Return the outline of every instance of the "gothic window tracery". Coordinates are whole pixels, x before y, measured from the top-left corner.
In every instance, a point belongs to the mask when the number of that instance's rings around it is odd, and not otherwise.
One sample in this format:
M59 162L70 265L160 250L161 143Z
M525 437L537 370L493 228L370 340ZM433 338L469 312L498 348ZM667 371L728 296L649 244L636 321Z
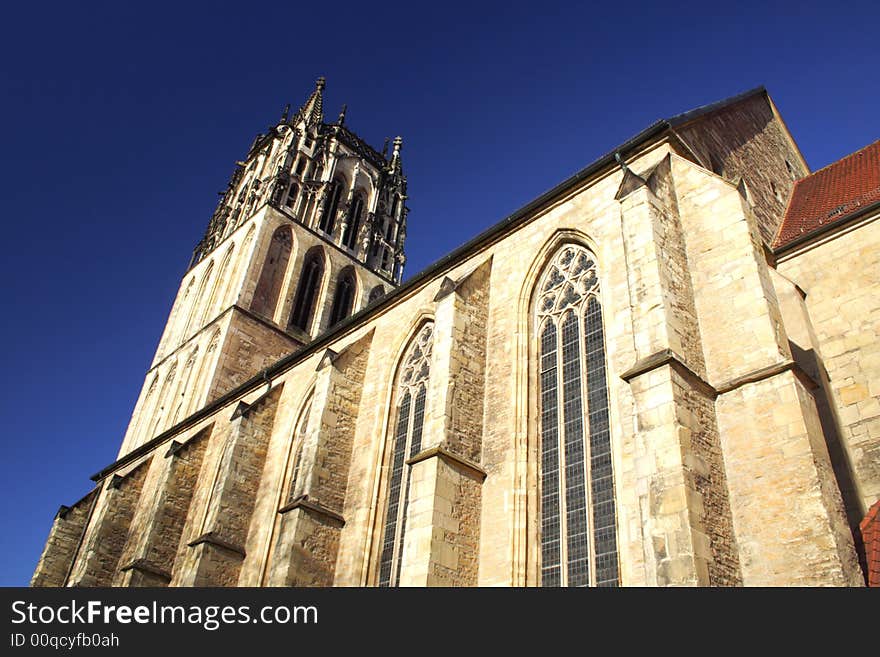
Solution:
M186 340L189 336L191 328L201 328L192 326L193 321L197 319L197 312L208 302L205 297L208 283L214 266L214 261L210 260L206 266L201 278L198 289L191 302L189 311L181 333L181 340Z
M333 326L350 315L353 307L354 299L356 288L356 282L353 267L347 266L340 274L336 289L331 313L329 326Z
M391 435L391 457L383 535L379 565L379 586L397 586L400 577L409 493L410 466L405 465L405 461L421 452L421 441L433 340L433 321L424 324L411 342L404 357L399 371L396 391L397 411Z
M290 319L289 325L297 328L308 333L324 273L324 256L320 247L315 247L306 254Z
M342 237L343 244L348 248L353 250L356 248L358 232L359 232L363 213L364 201L362 195L358 194L353 198L348 214L345 231Z
M287 197L285 201L285 206L292 209L295 207L296 203L299 193L299 187L296 182L292 182L289 187Z
M584 247L567 243L557 251L539 280L534 309L535 329L538 337L539 421L540 576L542 586L616 586L619 578L618 569L616 522L604 340L599 281L594 258Z
M328 234L332 234L335 227L335 221L343 188L342 182L337 179L332 184L328 192L326 203L319 225L320 230Z

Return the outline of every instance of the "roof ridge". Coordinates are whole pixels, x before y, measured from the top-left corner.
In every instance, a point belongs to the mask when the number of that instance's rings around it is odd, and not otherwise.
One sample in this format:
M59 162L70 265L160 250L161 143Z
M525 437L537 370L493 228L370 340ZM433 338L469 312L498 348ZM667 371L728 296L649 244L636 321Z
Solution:
M764 85L759 86L729 97L700 106L673 116L664 120L673 127L677 127L684 123L694 119L699 118L714 111L734 104L751 97L760 93L768 93Z
M870 143L855 151L841 157L837 160L833 161L821 168L812 172L808 175L796 181L796 185L803 181L832 167L842 163L879 144L880 144L880 137L878 139Z

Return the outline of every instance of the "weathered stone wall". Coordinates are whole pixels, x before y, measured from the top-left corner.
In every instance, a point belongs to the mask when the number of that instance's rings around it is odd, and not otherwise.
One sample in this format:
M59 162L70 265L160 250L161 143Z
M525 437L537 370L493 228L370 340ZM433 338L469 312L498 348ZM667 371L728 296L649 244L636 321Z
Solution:
M329 384L325 403L321 410L316 396L313 400L312 412L321 411L319 433L306 438L301 466L302 475L309 486L305 491L311 500L320 502L323 506L339 514L343 511L352 454L352 441L361 404L361 394L373 334L367 334L364 338L349 346L326 365L334 368L329 373Z
M689 482L689 487L694 493L689 511L694 518L696 528L694 537L695 555L705 561L707 584L713 586L741 586L742 578L730 504L723 456L719 438L713 394L689 376L674 370L672 378L673 393L676 399L676 413L682 445L684 469Z
M280 395L283 385L278 385L254 401L238 410L224 433L222 454L216 466L216 476L204 505L204 517L197 535L188 542L191 552L185 555L183 568L175 569L172 584L199 586L231 586L237 584L242 562L245 556L245 545L266 456L268 444Z
M300 505L284 512L280 523L278 543L274 552L269 586L324 587L332 586L334 582L334 573L338 551L340 530L342 522L313 507Z
M695 559L699 583L728 586L742 584L739 567L714 408L714 391L705 383L706 370L701 333L688 257L685 232L680 218L675 182L672 177L672 158L671 154L649 172L642 174L645 184L654 195L654 243L657 248L658 269L663 282L670 350L675 354L670 380L681 451L681 458ZM670 556L670 537L668 533L661 541L664 549L657 556L661 563ZM640 414L640 421L651 421Z
M703 167L735 184L741 179L745 181L750 194L761 237L766 244L772 243L785 211L786 204L796 180L810 174L806 164L776 111L763 94L759 94L716 112L683 125L674 130L696 155Z
M491 261L483 264L460 284L455 293L455 312L453 346L450 356L450 372L441 376L449 379L454 387L450 397L450 424L445 443L449 450L471 461L479 462L483 431L486 348L486 335L489 299L489 279L491 275Z
M799 380L788 370L776 376L745 385L717 399L721 437L745 585L779 586L790 585L862 585L863 581L839 492L832 485L833 475L812 398Z
M636 488L639 498L647 583L659 585L705 585L709 583L708 563L711 559L700 498L690 467L693 463L691 439L695 424L684 390L693 385L698 375L676 378L674 367L690 372L704 368L689 276L684 264L685 256L668 156L650 173L645 171L639 179L628 172L618 192L625 249L624 261L632 288L632 333L638 359L627 372L620 374L631 387L635 425Z
M255 375L261 370L294 351L302 343L261 320L237 308L233 308L220 350L220 356L211 380L206 402L212 401L240 385Z
M352 457L353 438L361 404L361 394L372 337L371 333L338 354L327 352L321 360L311 404L311 411L298 466L298 484L288 492L286 504L281 508L276 541L272 554L270 585L297 586L328 586L333 584L341 527L345 524L343 515Z
M777 265L780 273L797 284L805 293L805 302L816 338L816 355L827 373L834 416L844 450L840 459L850 473L858 507L852 515L862 517L880 496L880 219L867 217L856 229L839 232L826 239L781 256Z
M447 476L448 483L442 488L449 488L448 499L450 506L440 505L436 512L440 515L438 526L442 532L442 544L450 548L442 551L432 563L433 571L428 579L428 585L437 586L476 586L479 572L479 540L482 474L443 463L451 471Z
M759 235L759 221L747 199L734 188L679 157L672 162L687 247L706 359L708 383L717 391L716 412L734 527L744 585L779 585L784 581L808 583L817 571L830 582L854 583L851 567L855 554L850 532L839 532L846 523L839 492L835 501L829 487L832 482L830 463L812 397L802 397L779 303ZM784 515L788 503L775 507L769 500L777 499L782 486L797 503L796 521ZM788 546L780 536L803 539L795 546ZM785 452L787 469L777 460ZM810 526L810 532L799 533L804 522ZM775 523L770 522L771 508L776 514ZM774 411L767 417L769 403Z
M129 532L132 518L140 497L150 460L145 460L124 475L116 475L105 484L90 522L86 537L77 555L75 564L67 584L71 586L110 586L113 582Z
M479 519L481 503L481 485L485 475L478 466L482 446L484 407L484 378L486 351L486 332L492 258L457 279L445 278L433 299L435 310L430 378L428 382L424 423L419 452L406 461L409 490L406 500L403 550L399 558L402 564L399 584L405 586L459 586L476 584L478 574Z
M673 168L682 224L685 231L690 275L703 345L708 381L716 386L791 357L769 271L757 228L757 221L747 201L730 185L680 157L674 157Z
M48 538L30 583L31 587L56 587L65 585L67 576L77 552L96 497L99 493L99 489L95 489L70 507L62 507L56 515Z
M693 286L688 263L684 232L680 218L675 186L672 176L672 156L668 155L645 176L648 189L652 192L655 216L652 224L654 241L658 257L657 268L664 285L663 294L667 314L665 321L669 335L668 347L674 350L690 369L701 376L705 376L705 366L699 322L695 306Z
M132 521L132 530L120 561L120 568L114 580L114 586L167 586L171 579L174 561L180 547L182 533L207 445L211 427L207 427L184 443L172 441L162 458L153 459L144 487L144 493Z
M782 313L794 360L812 382L807 388L813 397L821 425L822 432L828 451L836 487L841 495L855 546L863 567L868 566L864 561L864 550L859 524L863 516L863 503L856 488L854 471L847 447L842 438L841 426L827 370L821 358L819 344L806 305L803 291L777 271L773 270L773 280Z

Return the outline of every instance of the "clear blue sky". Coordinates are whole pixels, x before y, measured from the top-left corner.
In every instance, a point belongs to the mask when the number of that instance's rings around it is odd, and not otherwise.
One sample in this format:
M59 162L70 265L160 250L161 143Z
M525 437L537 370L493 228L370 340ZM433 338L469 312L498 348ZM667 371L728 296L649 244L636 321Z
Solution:
M4 525L0 531L0 585L27 584L59 504L72 504L90 489L90 475L113 461L185 266L235 165L256 135L277 119L285 103L303 103L319 74L327 77L325 112L331 120L348 103L347 125L380 149L384 136L402 135L410 196L407 278L656 120L765 84L813 170L880 138L877 37L880 7L874 2L701 3L529 3L255 2L233 3L15 3L6 7L0 29L2 232L2 413Z

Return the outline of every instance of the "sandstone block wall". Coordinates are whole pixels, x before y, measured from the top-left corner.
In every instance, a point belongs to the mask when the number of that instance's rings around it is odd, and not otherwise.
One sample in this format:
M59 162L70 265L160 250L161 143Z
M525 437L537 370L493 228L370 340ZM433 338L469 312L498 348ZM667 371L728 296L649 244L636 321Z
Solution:
M90 520L85 539L79 548L73 569L66 583L70 586L112 586L129 532L132 518L140 497L146 475L149 468L150 459L146 459L124 475L116 475L105 483L95 509Z
M262 396L236 413L227 428L223 440L222 454L216 467L216 474L204 507L205 515L198 533L187 545L194 549L186 556L186 568L181 570L178 583L197 586L231 586L237 584L245 551L244 547L266 456L267 448L280 395L283 386L276 386Z
M210 426L183 443L172 441L162 457L153 460L144 487L144 492L133 517L128 538L114 582L118 586L167 586L172 577L171 566L180 547L182 533L210 435Z
M735 184L744 179L748 188L761 238L767 244L771 244L782 219L794 182L810 172L791 136L787 131L773 104L762 96L758 95L676 128L676 132L689 148L696 154L704 168Z
M832 238L779 257L778 271L799 286L805 293L804 300L815 335L817 356L827 375L834 415L844 449L841 459L851 474L858 509L854 515L863 517L872 504L880 498L880 292L880 222L877 217L868 217L853 230L835 234Z
M65 585L68 573L72 565L99 491L95 489L70 507L61 507L55 518L47 542L30 583L34 587L56 587Z
M214 373L210 380L206 402L213 401L251 378L261 370L294 351L301 343L286 334L246 312L233 308L230 315Z

